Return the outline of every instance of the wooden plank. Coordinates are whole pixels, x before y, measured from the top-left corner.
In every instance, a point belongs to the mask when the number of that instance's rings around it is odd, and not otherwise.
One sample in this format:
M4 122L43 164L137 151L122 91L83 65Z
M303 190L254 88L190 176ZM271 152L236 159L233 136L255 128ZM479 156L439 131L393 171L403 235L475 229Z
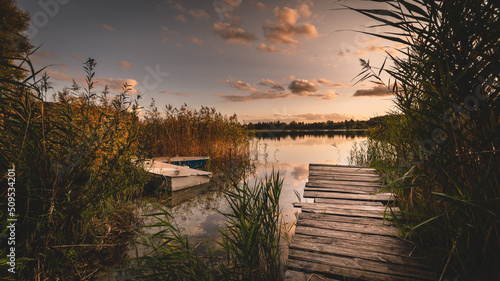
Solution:
M300 220L299 220L297 225L325 229L330 229L351 232L382 235L392 237L399 234L399 230L398 227L379 224L378 225L374 224L365 224L363 225L354 223L340 222L335 222L331 221L327 223L323 221L317 221L309 219L305 219L303 215L302 218L299 213Z
M379 178L379 176L376 172L370 171L369 172L357 170L347 169L340 169L322 168L310 167L309 172L309 173L318 174L335 175L342 176L346 176L367 177L374 177Z
M294 207L309 208L313 208L324 209L333 208L353 210L357 210L376 211L381 213L385 213L387 211L388 214L390 214L390 211L388 206L381 206L359 205L349 205L337 204L319 203L297 202L293 202ZM399 212L399 208L397 207L390 207L393 211L394 212Z
M327 255L337 255L355 258L359 258L376 261L416 267L426 271L432 270L432 266L428 262L424 263L421 259L414 258L409 256L395 255L392 253L383 253L379 251L371 251L365 247L354 247L349 243L336 243L335 245L322 243L318 243L316 239L306 239L307 238L294 240L294 244L289 248L300 250L314 252ZM366 244L362 246L367 246Z
M360 181L365 182L363 181L371 182L378 181L382 180L378 176L374 175L363 175L341 174L325 172L326 173L309 172L309 178L314 177L319 178L323 178L335 180L350 181Z
M418 257L410 256L414 251L414 247L410 243L406 243L406 241L387 244L374 244L369 241L353 240L349 240L341 238L335 237L330 237L314 236L300 233L296 233L292 239L291 247L293 247L297 241L302 241L300 240L309 241L318 244L323 244L329 247L349 247L353 249L359 249L368 252L387 254L404 257L411 257L412 259L421 261L424 265L429 263L429 259L422 258ZM306 229L298 228L300 232L309 231ZM400 244L403 243L403 246Z
M365 185L348 185L336 182L324 182L316 181L318 182L312 181L313 182L309 181L310 182L306 182L305 187L316 188L334 188L346 190L350 191L353 190L371 191L374 193L380 191L381 187L377 186Z
M306 182L306 186L308 186L313 187L311 186L320 187L338 187L354 189L363 188L368 188L366 187L373 188L379 190L384 186L380 183L373 182L369 183L368 182L356 184L351 184L351 182L342 181L338 181L317 179L310 179L308 180L310 181Z
M364 186L379 187L379 188L383 186L382 182L369 182L349 181L342 181L330 179L321 178L313 177L309 177L308 182L313 182L317 184L335 184L339 185L356 186Z
M326 277L322 275L314 273L308 273L301 271L300 271L293 269L287 269L286 273L285 274L285 281L340 281L339 279L335 279Z
M301 234L321 237L325 237L336 238L347 240L353 240L366 243L371 243L375 246L384 247L390 244L397 245L401 247L406 247L407 250L411 248L407 241L402 240L395 236L390 237L382 235L362 233L356 232L348 232L340 230L312 227L305 225L300 225L300 224L296 226L296 232Z
M309 166L310 170L312 168L325 168L336 169L340 170L343 169L361 171L367 171L374 172L377 170L376 169L363 166L350 166L342 165L328 164L314 163L310 163Z
M370 281L392 281L396 280L401 281L414 281L419 279L412 278L408 278L392 275L378 273L365 270L349 269L338 266L326 265L314 262L297 259L289 259L289 268L296 270L302 270L305 272L315 273L332 278L337 278L343 280L352 280L361 281L365 280Z
M303 198L322 198L345 199L359 200L378 201L393 201L395 196L389 193L381 193L373 195L355 194L349 194L337 192L328 192L308 191L304 191Z
M358 270L362 271L369 270L373 273L396 276L398 277L413 278L423 280L435 280L435 277L431 275L428 271L418 268L389 263L379 262L357 258L348 258L340 256L335 256L320 254L317 253L291 249L289 255L289 259L293 259L305 261L315 262L323 265L339 267L347 269ZM392 280L396 280L395 276Z
M310 166L309 169L310 173L311 172L332 173L350 175L360 175L375 176L379 175L373 170L356 169L348 168L341 168L321 167L316 167Z
M311 187L306 187L305 186L304 191L310 191L329 192L339 192L353 194L361 194L370 195L375 193L378 191L371 188L366 188L358 190L354 189L355 190L350 190L347 188L341 188L343 187L335 188L331 188Z
M339 215L326 214L307 212L302 212L298 215L302 217L300 218L319 221L326 223L331 222L340 222L355 223L361 225L380 225L397 226L394 222L390 220L385 220L381 218L375 218L355 217L351 217Z
M390 210L380 202L394 201L394 195L389 192L378 193L383 185L373 168L318 164L309 164L309 179L304 190L303 198L314 198L315 203L294 203L294 206L302 208L290 247L288 280L321 280L329 278L345 280L345 276L359 280L436 280L432 271L433 265L428 259L410 256L414 253L414 245L397 236L399 230L391 220ZM396 216L401 217L399 208L393 207Z
M352 204L359 205L363 205L378 206L382 206L384 205L380 202L365 201L353 200L332 199L330 198L315 198L315 203L331 203L335 204L354 205Z
M338 215L347 216L361 217L368 218L383 219L384 217L383 213L381 212L376 211L356 210L349 209L331 208L324 208L306 207L302 207L302 212L306 212L324 214Z

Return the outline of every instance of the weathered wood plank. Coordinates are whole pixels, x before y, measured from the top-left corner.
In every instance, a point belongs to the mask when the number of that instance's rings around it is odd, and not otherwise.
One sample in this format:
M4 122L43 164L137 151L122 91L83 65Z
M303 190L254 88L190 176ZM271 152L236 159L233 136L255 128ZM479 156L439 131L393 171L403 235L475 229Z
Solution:
M302 212L306 212L324 214L338 215L355 217L372 218L379 219L383 219L385 218L383 213L378 211L356 210L349 209L331 208L306 207L302 207Z
M347 240L342 238L334 237L329 237L315 236L299 233L303 231L309 231L306 229L299 229L300 232L295 234L292 240L291 247L293 247L297 242L302 240L312 242L319 244L325 244L326 246L333 247L339 246L340 247L351 247L349 248L364 250L368 252L387 254L404 257L410 257L415 260L419 260L423 262L424 266L429 263L429 259L419 257L411 256L414 252L414 247L408 242L404 241L395 243L387 244L374 244L369 241L351 240ZM404 245L400 246L402 242Z
M382 182L369 182L351 181L337 180L322 178L313 177L309 177L308 182L313 182L317 184L335 184L339 185L358 186L366 186L379 187L379 188L383 186Z
M383 253L379 251L373 251L366 247L367 245L363 245L364 247L354 246L349 243L337 243L334 245L330 244L320 243L317 240L304 238L302 239L294 240L294 242L290 249L294 249L319 253L327 255L337 255L355 258L359 258L381 262L392 263L420 268L425 271L429 271L433 269L430 263L425 263L420 259L413 258L408 256L396 255L392 253Z
M361 225L380 225L397 226L393 221L381 218L374 218L356 217L344 216L340 215L326 214L307 212L302 212L298 215L302 217L300 218L326 222L324 223L333 222L340 222L355 223Z
M326 183L310 181L311 182L306 182L305 187L316 188L333 188L342 189L348 191L355 190L359 190L366 191L374 193L380 191L381 187L377 186L363 185L348 185L340 183L341 184L334 182L333 184L332 182Z
M384 205L380 202L365 201L353 200L334 199L328 198L315 198L315 203L331 203L336 204L353 205L365 205L378 206L382 206Z
M325 265L346 268L354 270L369 270L374 273L389 275L393 275L407 278L411 278L425 280L435 280L435 277L431 275L428 271L415 267L389 263L379 262L357 258L348 258L340 256L336 256L320 254L317 253L291 249L289 255L289 259L294 259L298 260L316 262Z
M303 198L322 198L345 199L359 200L380 201L393 201L395 196L389 193L381 193L373 195L355 194L349 194L337 192L328 192L308 191L304 191Z
M286 280L331 280L336 279L345 280L344 276L361 280L435 280L431 262L427 259L411 256L416 248L409 242L398 237L399 230L391 219L390 210L380 202L389 202L394 200L394 195L389 192L379 192L383 184L375 173L375 169L359 167L317 164L309 164L309 179L304 190L303 198L314 198L314 203L296 202L293 206L302 208L290 246L289 263L289 272ZM398 207L391 208L397 217L401 217Z
M341 174L336 174L328 172L323 173L313 172L309 172L309 178L313 177L318 178L324 178L333 180L346 181L354 181L369 182L380 181L379 177L375 175L363 175Z
M393 246L403 247L408 250L412 248L410 244L406 241L404 241L396 237L390 237L381 235L371 234L352 232L348 232L339 230L331 229L326 229L301 225L296 225L296 233L313 236L321 237L336 238L355 241L366 243L370 243L375 246L384 247L390 244L395 245Z
M337 278L342 280L346 280L346 278L351 278L352 280L361 281L365 280L370 281L392 281L396 280L401 281L414 281L420 279L411 278L407 278L399 276L393 275L383 274L366 270L363 270L344 268L340 266L325 265L320 263L308 261L304 261L299 259L289 259L289 268L296 270L302 270L307 273L317 273L321 275L326 276L330 278Z
M322 208L326 209L331 208L344 209L353 210L357 210L376 211L381 213L385 213L387 211L390 215L390 211L388 206L381 206L359 205L347 205L339 204L317 203L297 202L293 202L294 207L309 208ZM399 212L399 208L397 207L391 207L391 209L395 212Z
M379 224L380 225L371 225L367 224L363 225L359 224L343 222L332 222L324 223L324 221L317 221L308 219L304 219L304 215L301 218L299 214L300 219L297 225L303 226L319 228L324 229L330 229L342 231L351 232L370 234L374 234L388 236L392 237L399 234L399 230L397 227Z
M320 178L309 178L307 183L313 184L319 186L325 186L325 187L333 185L338 186L351 186L358 187L356 186L365 187L374 187L379 189L383 187L383 184L380 182L367 182L347 181L343 181Z
M331 188L313 187L306 187L305 186L304 191L311 191L330 192L337 192L348 193L359 194L363 194L368 195L373 194L378 191L377 190L372 188L354 189L349 190L348 188L338 187Z
M309 166L310 170L312 168L327 168L340 170L345 169L345 170L358 171L365 171L376 172L376 169L362 166L350 166L342 165L328 164L314 163L310 163Z

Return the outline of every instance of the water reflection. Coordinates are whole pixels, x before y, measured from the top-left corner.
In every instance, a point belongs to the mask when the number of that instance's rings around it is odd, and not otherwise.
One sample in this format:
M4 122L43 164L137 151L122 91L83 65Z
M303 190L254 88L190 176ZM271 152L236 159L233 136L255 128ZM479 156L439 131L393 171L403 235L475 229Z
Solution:
M252 184L255 179L270 174L274 170L279 171L284 180L284 184L280 201L285 222L291 223L295 220L294 209L292 203L298 201L295 191L302 197L305 184L308 177L308 167L309 163L347 164L347 157L354 141L362 141L366 139L362 132L346 133L324 132L320 134L308 132L300 134L296 132L289 134L282 132L271 137L263 137L259 139L259 155L258 164L255 175L246 179ZM224 227L224 217L216 211L227 212L228 208L222 193L219 189L206 189L206 194L195 196L191 199L172 208L172 214L180 228L187 237L196 241L201 241L205 239L217 239L219 235L218 230ZM191 196L198 192L184 191Z
M256 174L246 179L252 184L256 178L267 176L273 171L279 171L284 180L280 204L283 210L283 218L286 223L293 223L295 219L295 214L298 210L294 209L292 203L298 201L295 191L302 197L304 189L308 176L308 164L313 163L346 164L352 144L366 139L362 132L346 133L325 132L319 133L315 132L297 133L273 132L273 134L262 135L258 140L258 154ZM218 212L228 212L229 208L220 187L215 184L177 191L165 199L165 194L159 193L155 196L148 199L161 205L168 206L177 226L186 237L194 244L203 241L217 241L221 238L218 230L225 228L225 217ZM155 213L159 211L147 204L138 210L142 214ZM121 275L115 272L110 279L100 278L100 280L125 280ZM158 228L143 228L144 234L152 234L158 231ZM143 223L147 225L155 224L156 220L149 216ZM138 247L139 254L146 254L148 248ZM135 249L131 249L129 255L132 259L135 255ZM207 250L202 247L201 251Z

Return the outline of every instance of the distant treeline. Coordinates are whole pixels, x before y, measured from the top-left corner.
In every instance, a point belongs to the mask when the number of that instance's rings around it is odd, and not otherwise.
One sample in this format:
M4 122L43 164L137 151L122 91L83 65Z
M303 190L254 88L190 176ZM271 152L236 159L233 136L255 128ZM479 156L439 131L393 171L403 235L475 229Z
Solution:
M352 130L367 129L375 126L383 122L383 121L388 115L384 116L374 117L364 121L356 120L356 121L352 119L338 122L334 122L330 120L325 122L317 122L309 123L292 121L288 123L279 121L266 122L250 123L244 125L247 129L254 130L269 130L273 131L290 130Z

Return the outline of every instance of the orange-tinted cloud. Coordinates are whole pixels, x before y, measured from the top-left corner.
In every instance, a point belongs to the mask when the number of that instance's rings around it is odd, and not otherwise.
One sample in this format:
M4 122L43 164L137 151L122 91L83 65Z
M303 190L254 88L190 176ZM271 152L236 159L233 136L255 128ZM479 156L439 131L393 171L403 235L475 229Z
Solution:
M294 80L289 84L288 89L290 89L292 93L302 95L308 93L314 93L318 92L318 90L315 86L315 85L314 81L310 81L302 79L298 79Z
M204 41L205 40L201 39L191 36L188 37L189 41L190 41L198 45L202 46L204 45Z
M304 122L316 122L320 121L323 122L326 120L330 120L335 122L353 119L359 119L354 116L349 114L333 113L322 114L320 113L307 113L303 114L275 114L275 117L282 121L287 122L291 121Z
M126 61L121 61L120 60L119 65L122 66L122 70L125 71L127 71L132 68L132 64L130 62Z
M257 92L258 90L254 87L248 83L243 82L239 80L237 81L232 80L231 78L225 81L225 82L231 86L239 90L244 91Z
M221 22L217 22L213 24L214 33L218 35L227 42L241 44L246 46L250 46L252 41L257 40L257 37L253 34L240 28L236 28L230 24Z
M295 39L296 37L309 38L314 38L318 37L318 33L316 27L309 23L297 23L301 15L305 16L310 14L309 9L302 6L299 6L300 12L299 14L299 10L286 7L280 9L277 7L273 10L278 22L276 23L267 22L263 27L265 37L269 42L277 44L299 44L300 42Z
M124 84L127 84L131 90L128 92L132 94L137 94L137 92L135 88L138 84L137 80L131 79L110 78L108 77L100 77L95 79L97 82L99 86L103 86L108 85L109 89L114 91L115 93L119 93L123 92L123 88Z
M360 89L356 91L352 96L359 97L365 96L372 97L391 96L392 94L386 86L382 85L375 85L374 87L367 89Z

